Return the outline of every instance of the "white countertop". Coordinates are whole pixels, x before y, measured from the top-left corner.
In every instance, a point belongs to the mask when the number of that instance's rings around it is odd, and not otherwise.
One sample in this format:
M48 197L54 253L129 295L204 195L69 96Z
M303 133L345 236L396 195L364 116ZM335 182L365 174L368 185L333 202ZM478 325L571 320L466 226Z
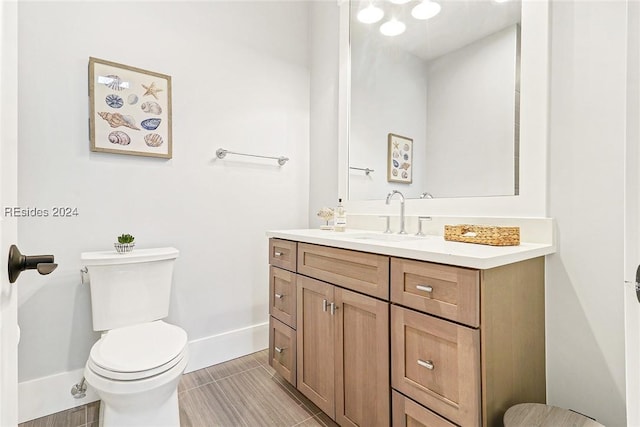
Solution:
M367 230L348 230L344 232L337 232L330 230L307 229L267 231L268 238L277 238L367 252L452 265L481 269L487 269L554 253L556 248L551 244L529 243L524 242L517 246L506 246L502 247L446 241L443 236L423 236L388 234Z

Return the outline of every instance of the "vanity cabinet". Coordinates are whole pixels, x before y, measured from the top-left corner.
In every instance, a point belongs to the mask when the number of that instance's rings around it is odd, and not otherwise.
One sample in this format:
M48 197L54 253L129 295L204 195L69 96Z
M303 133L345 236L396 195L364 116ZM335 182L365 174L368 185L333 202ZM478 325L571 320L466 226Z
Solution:
M388 426L390 421L389 337L389 306L388 302L298 273L297 281L298 325L297 329L298 351L298 371L297 388L341 426ZM300 243L299 247L298 271L331 280L336 283L377 294L386 286L388 296L388 257L304 244Z
M468 268L366 252L271 238L270 243L270 364L340 426L487 427L502 426L502 417L509 407L522 402L545 402L544 295L544 257L538 257L487 269Z
M269 312L270 316L269 329L269 363L282 377L295 386L297 378L297 358L296 311L297 307L296 300L296 266L297 242L275 239L269 239L269 259L270 263L269 272Z
M391 283L392 305L391 309L392 387L429 410L460 426L502 426L502 416L510 406L522 402L545 402L544 299L544 258L536 258L486 270L467 269L424 262L391 258Z

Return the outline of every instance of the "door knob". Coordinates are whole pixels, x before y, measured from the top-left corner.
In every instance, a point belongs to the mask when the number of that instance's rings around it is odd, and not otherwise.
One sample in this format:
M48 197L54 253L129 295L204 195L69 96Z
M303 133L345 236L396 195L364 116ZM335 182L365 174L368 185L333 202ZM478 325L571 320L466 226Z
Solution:
M26 256L20 253L20 252L16 245L11 245L9 252L8 266L9 282L14 284L20 273L25 270L35 269L42 275L50 274L58 265L54 263L54 255L44 255Z

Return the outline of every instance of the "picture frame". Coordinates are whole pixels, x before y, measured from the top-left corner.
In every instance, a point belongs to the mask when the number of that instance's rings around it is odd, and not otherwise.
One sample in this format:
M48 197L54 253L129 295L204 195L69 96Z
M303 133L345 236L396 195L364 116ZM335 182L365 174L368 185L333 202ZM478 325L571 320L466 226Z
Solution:
M412 183L413 158L412 157L413 139L392 133L388 133L388 140L387 173L387 181L408 184Z
M172 159L172 141L171 76L106 60L90 57L89 61L90 151L152 157Z

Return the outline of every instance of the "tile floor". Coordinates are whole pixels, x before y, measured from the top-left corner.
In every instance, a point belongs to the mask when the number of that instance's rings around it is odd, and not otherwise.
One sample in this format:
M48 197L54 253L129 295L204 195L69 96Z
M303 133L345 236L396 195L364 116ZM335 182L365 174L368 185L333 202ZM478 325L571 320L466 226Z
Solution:
M184 375L179 385L179 398L181 427L212 427L216 426L235 427L264 427L268 426L289 427L297 426L304 427L318 426L333 427L337 425L323 413L312 403L279 376L268 364L268 351L264 350L259 352L196 371ZM24 423L18 427L98 427L99 402L92 403Z

